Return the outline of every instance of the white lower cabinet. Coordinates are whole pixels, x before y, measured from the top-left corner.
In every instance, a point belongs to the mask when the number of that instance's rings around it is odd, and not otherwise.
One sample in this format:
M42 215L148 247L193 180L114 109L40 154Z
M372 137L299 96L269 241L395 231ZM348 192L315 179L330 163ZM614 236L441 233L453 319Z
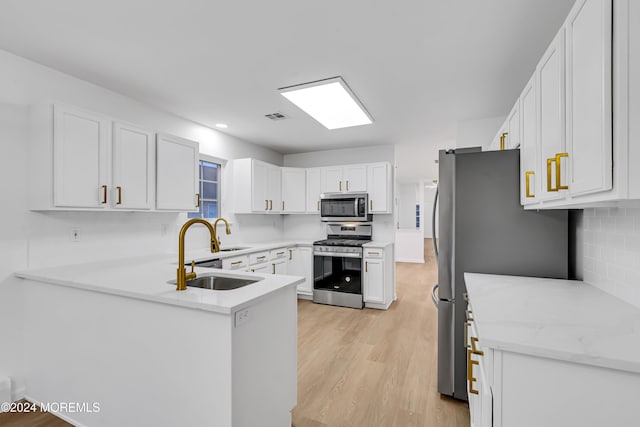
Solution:
M222 265L223 269L234 270L241 270L246 271L249 266L249 256L245 255L239 256L234 257L226 258L222 260Z
M313 253L311 247L299 246L301 247L288 248L289 255L287 269L287 274L293 276L302 276L305 278L305 282L297 286L298 295L308 296L312 296L313 278Z
M366 307L382 309L387 309L395 298L395 288L393 256L393 244L388 244L375 247L363 247L363 297Z
M470 426L475 427L559 427L572 426L589 427L637 425L637 403L640 387L640 374L527 354L500 350L483 345L482 337L475 328L474 321L469 321L467 328L467 390L469 394Z

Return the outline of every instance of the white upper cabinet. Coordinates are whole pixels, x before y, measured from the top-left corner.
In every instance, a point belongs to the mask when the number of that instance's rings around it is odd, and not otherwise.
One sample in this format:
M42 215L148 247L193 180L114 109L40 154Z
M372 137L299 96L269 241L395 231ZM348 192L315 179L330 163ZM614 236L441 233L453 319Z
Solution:
M540 61L536 70L538 97L538 128L541 156L540 170L545 171L542 188L538 189L538 196L540 200L549 200L555 198L563 197L562 193L567 187L565 137L565 80L564 27L556 36Z
M306 170L306 212L311 213L320 213L320 196L322 192L321 187L321 168L311 168Z
M199 206L199 169L198 165L199 159L199 144L196 142L168 135L158 135L156 149L156 208L160 210L185 211L195 211Z
M346 189L346 185L343 186L344 177L343 179L344 169L342 166L337 166L333 167L325 167L321 169L321 193L332 193L346 191L342 189Z
M235 213L280 213L282 209L282 168L265 162L249 158L239 159L233 161L233 183L235 202Z
M367 164L360 164L358 165L353 165L345 166L345 176L344 191L349 192L367 192Z
M357 165L337 166L325 167L321 169L321 187L322 193L343 192L367 192L367 169L366 164L359 164Z
M282 213L304 213L307 207L306 186L307 171L303 168L286 168L282 168Z
M94 208L107 207L109 202L109 120L105 117L68 106L57 105L53 106L53 203L54 207L73 208ZM51 180L47 179L39 184L46 185Z
M519 99L520 103L520 158L521 164L520 168L521 172L521 203L524 205L536 203L537 199L536 195L540 187L540 173L538 157L537 120L536 81L535 74L526 85Z
M150 132L132 125L114 121L113 128L113 176L111 194L111 206L120 209L152 209L154 203L155 147L154 134Z
M568 188L570 195L580 195L608 190L612 188L612 156L611 77L612 9L611 0L577 0L566 22L566 134L567 158L569 177Z
M369 212L374 214L377 213L391 213L391 207L392 203L391 196L391 168L389 163L367 164L367 189L369 196Z
M514 149L519 147L521 143L520 128L520 113L519 100L518 100L507 117L506 124L506 134L504 137L505 145L505 149Z

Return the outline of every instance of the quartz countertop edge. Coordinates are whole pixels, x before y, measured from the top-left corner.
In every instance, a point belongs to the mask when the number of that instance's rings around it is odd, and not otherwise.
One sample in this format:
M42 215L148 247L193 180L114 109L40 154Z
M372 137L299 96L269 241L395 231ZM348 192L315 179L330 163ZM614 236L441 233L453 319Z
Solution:
M38 282L125 297L225 314L232 313L267 297L273 292L303 283L304 277L277 275L268 275L255 273L203 268L196 268L195 272L200 276L215 272L215 275L255 279L259 282L238 289L218 291L189 287L184 291L176 291L175 284L167 283L175 279L177 263L173 256L162 255L155 257L149 256L38 269L15 272L16 277Z
M499 350L566 361L636 373L640 373L640 309L613 296L585 282L568 280L469 273L465 273L465 281L481 346Z

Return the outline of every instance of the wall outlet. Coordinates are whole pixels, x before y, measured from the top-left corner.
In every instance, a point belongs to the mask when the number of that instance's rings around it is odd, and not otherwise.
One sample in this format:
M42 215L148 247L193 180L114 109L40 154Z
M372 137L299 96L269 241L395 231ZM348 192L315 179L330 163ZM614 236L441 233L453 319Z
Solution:
M72 228L70 238L72 242L79 242L80 240L80 229L78 228Z
M235 315L235 327L238 327L247 322L248 322L249 318L249 310L248 308L236 312Z

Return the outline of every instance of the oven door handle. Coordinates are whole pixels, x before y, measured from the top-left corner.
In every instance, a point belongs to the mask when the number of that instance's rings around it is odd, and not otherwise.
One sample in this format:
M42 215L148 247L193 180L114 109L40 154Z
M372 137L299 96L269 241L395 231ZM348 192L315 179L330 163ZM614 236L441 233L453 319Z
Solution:
M332 257L353 258L362 258L362 255L357 253L350 253L328 252L314 252L314 256L325 256Z

